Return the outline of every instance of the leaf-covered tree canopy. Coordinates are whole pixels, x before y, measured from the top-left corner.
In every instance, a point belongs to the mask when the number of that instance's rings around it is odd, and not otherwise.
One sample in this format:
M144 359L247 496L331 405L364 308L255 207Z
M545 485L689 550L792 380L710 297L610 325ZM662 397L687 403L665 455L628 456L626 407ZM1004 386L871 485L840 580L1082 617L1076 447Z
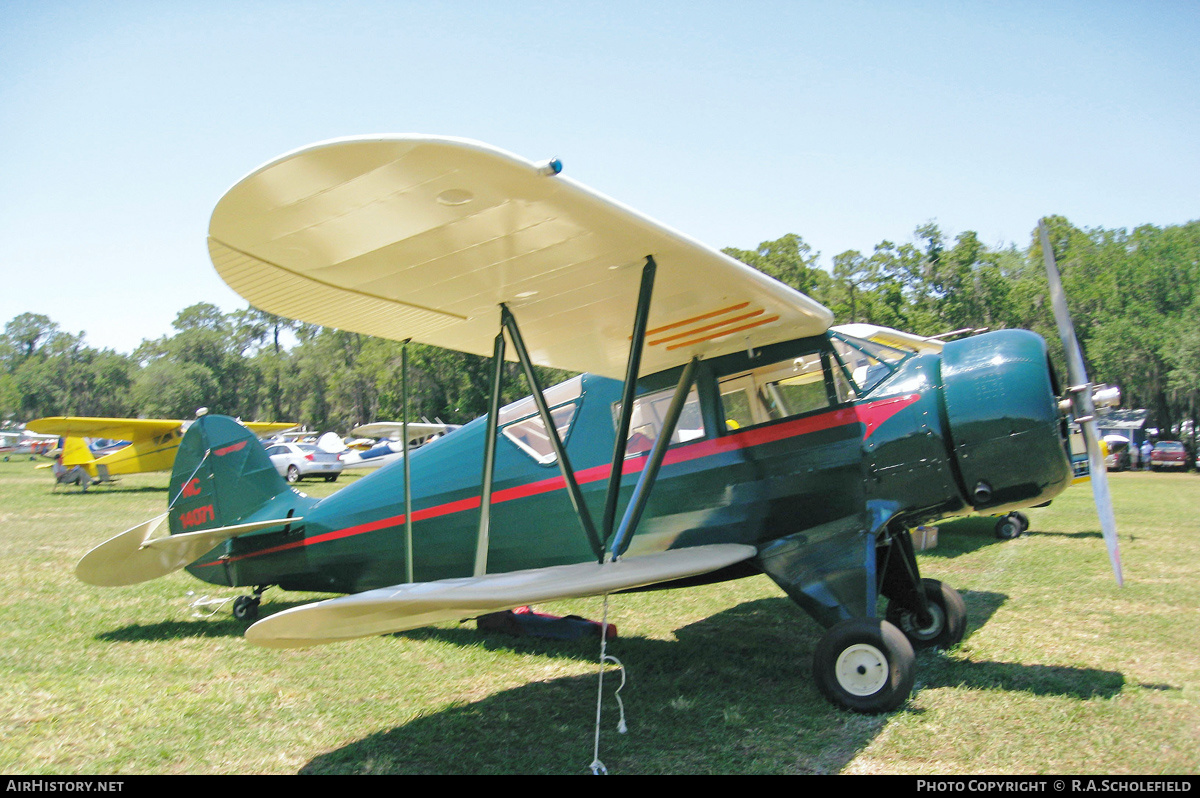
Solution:
M246 419L295 421L313 429L347 431L357 423L401 417L401 343L295 322L250 308L227 314L211 304L199 303L180 310L171 335L145 341L131 354L95 349L42 314L24 313L8 321L0 338L0 421L19 422L46 415L97 415L188 418L200 407ZM1126 406L1150 409L1152 425L1175 434L1195 428L1200 375L1200 222L1164 227L1145 225L1131 230L1079 229L1063 217L1048 217L1049 233L1092 380L1119 385ZM827 304L839 323L869 322L929 335L965 330L1023 327L1042 333L1061 367L1061 347L1049 305L1040 243L1032 230L1028 247L989 248L970 230L949 238L935 223L917 226L910 242L881 241L871 253L848 251L834 256L827 271L802 237L792 232L748 250L729 248L723 251ZM407 345L409 415L460 424L485 412L491 367L488 359L417 344ZM528 392L516 368L508 368L505 400ZM541 377L548 386L566 375L547 371Z

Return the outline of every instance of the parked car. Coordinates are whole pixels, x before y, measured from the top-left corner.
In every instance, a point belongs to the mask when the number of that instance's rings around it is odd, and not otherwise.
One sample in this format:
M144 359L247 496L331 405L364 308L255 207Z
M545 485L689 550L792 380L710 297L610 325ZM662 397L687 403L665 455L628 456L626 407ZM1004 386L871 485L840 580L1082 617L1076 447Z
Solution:
M1129 470L1132 466L1131 450L1130 441L1122 437L1109 435L1104 438L1108 453L1106 457L1106 468L1110 471L1122 471Z
M343 468L342 455L328 452L313 444L279 443L269 447L266 452L277 472L291 483L295 483L306 477L321 476L328 482L336 481Z
M1188 466L1188 459L1186 450L1182 443L1175 441L1159 441L1153 448L1151 455L1151 468L1156 471L1167 468L1176 468L1180 470L1186 470Z

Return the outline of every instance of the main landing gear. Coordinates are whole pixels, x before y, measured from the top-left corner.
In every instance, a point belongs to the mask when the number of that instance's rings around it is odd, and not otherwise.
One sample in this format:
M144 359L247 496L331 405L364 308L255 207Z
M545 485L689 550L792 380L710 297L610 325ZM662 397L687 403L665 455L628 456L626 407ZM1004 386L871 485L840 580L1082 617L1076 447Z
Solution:
M1004 540L1015 539L1028 530L1030 524L1027 516L1019 512L1012 512L999 518L994 528L995 536L999 539Z
M966 618L965 604L959 593L951 587L933 579L922 579L921 584L927 604L927 615L923 617L919 607L905 606L897 601L889 602L885 615L886 620L896 626L917 650L929 648L948 649L960 642L965 632Z
M814 677L820 692L835 705L856 712L871 714L889 712L899 708L910 696L915 680L915 660L917 651L931 648L948 649L960 643L966 630L966 607L959 592L937 580L919 579L908 533L892 534L889 550L880 557L881 591L888 600L884 618L852 618L835 623L818 642L813 659Z
M924 612L913 602L890 601L884 618L855 618L841 621L828 630L819 642L814 654L813 667L815 680L821 693L835 705L857 712L871 714L890 712L900 707L910 696L915 680L915 659L917 651L930 648L949 649L962 640L966 624L965 604L958 592L936 580L923 579L921 583L927 607Z
M915 681L915 654L912 645L900 630L889 622L877 619L855 619L843 620L835 625L820 639L814 655L814 677L819 690L833 704L857 712L872 714L895 710L908 699Z

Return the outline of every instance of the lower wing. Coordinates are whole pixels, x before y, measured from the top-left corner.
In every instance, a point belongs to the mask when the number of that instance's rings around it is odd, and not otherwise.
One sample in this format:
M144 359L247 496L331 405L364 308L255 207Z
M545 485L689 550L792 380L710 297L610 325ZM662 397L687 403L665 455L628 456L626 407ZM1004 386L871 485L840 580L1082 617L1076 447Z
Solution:
M295 648L409 630L445 621L455 621L538 602L590 596L643 587L707 573L747 560L757 554L756 547L738 544L717 544L685 548L598 564L591 562L432 582L403 584L289 609L261 620L247 629L246 638L252 644L272 648Z

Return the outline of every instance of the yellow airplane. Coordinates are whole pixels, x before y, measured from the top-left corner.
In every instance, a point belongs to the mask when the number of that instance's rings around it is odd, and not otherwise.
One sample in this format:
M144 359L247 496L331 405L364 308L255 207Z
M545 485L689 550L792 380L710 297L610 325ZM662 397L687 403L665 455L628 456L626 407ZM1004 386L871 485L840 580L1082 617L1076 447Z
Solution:
M180 441L191 421L172 419L143 419L88 417L45 417L27 423L26 428L33 432L58 435L63 438L61 455L56 464L38 467L54 467L57 480L82 484L82 475L86 474L90 482L106 482L118 475L167 470L172 468ZM243 422L244 426L257 435L268 435L295 427L295 423L279 422ZM96 457L85 438L101 438L129 442L124 446Z

